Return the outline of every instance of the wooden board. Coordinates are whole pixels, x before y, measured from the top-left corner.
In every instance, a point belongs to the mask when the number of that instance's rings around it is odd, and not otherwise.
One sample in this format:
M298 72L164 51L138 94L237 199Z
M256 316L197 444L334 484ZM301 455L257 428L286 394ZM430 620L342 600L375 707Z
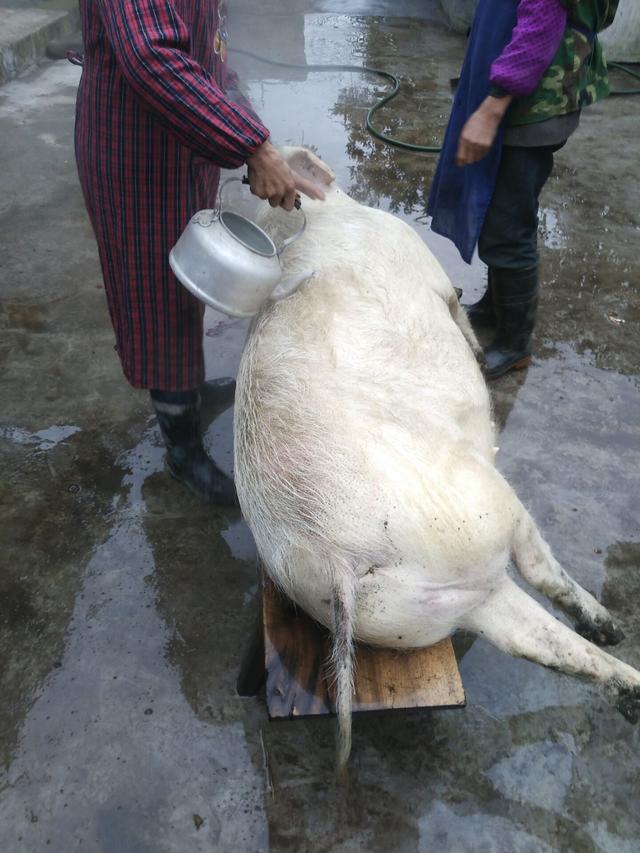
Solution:
M270 580L264 576L262 605L266 675L266 694L269 717L275 719L334 714L331 680L325 668L331 649L331 639L328 631L313 621L280 594ZM447 639L430 648L407 651L399 651L358 645L356 651L356 681L353 712L417 708L463 707L465 703L465 696L451 641Z

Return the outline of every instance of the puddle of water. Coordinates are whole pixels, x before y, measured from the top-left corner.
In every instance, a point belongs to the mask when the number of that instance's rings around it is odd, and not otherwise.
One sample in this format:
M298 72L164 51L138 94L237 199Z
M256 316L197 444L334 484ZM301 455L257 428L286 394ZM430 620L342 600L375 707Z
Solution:
M637 514L632 496L637 493L637 473L640 463L640 397L636 378L595 367L591 353L579 354L567 344L555 344L547 359L537 359L529 370L524 383L515 396L503 397L498 386L493 388L498 412L505 425L499 439L498 466L523 498L560 562L585 586L599 594L604 578L601 551L612 542L636 540L638 532Z
M367 109L389 90L385 84L362 73L338 71L308 72L270 66L236 54L231 57L242 78L243 87L258 113L271 130L276 144L309 145L335 170L338 184L357 200L391 211L410 224L428 245L457 286L465 290L464 302L474 302L484 291L484 266L476 257L471 266L464 263L450 242L430 231L425 216L426 201L436 157L407 152L376 142L364 128ZM303 54L292 61L313 64L365 64L398 74L402 79L402 95L376 116L376 126L410 142L432 144L442 137L449 113L448 86L441 83L458 72L461 41L443 28L435 45L434 32L401 20L393 22L339 15L305 15L298 18L298 36L304 46ZM262 42L248 43L246 33L239 32L233 43L265 57L279 56L279 46L272 45L268 32ZM394 50L394 24L399 30L402 54ZM432 92L424 104L416 99L425 97L425 92ZM424 53L427 38L432 49Z
M118 464L128 470L122 483L129 487L128 498L119 505L108 541L98 547L87 566L67 633L63 656L41 686L22 726L16 754L8 769L0 774L0 850L121 850L123 842L130 851L157 851L160 836L163 851L266 850L267 843L260 782L247 750L244 728L240 722L218 723L200 721L182 692L180 670L167 661L166 650L174 637L158 611L153 581L155 569L153 552L143 528L142 484L162 466L162 453L151 426L138 445L120 456Z
M524 801L549 811L563 812L565 808L565 800L573 777L573 755L576 748L572 737L567 735L564 742L556 743L543 741L530 743L516 748L512 753L499 761L485 773L502 794L510 799Z
M142 493L143 485L149 476L164 470L165 449L155 424L155 417L151 426L147 428L140 442L133 448L120 454L115 461L117 466L127 471L122 481L123 486L129 488L128 498L127 500L129 509L140 511L144 510L144 503Z
M420 836L418 850L423 853L437 849L451 851L472 851L481 849L483 853L504 853L504 851L517 851L517 853L553 853L554 849L536 837L527 833L508 818L484 814L461 814L451 806L438 802L433 805L428 813L419 820ZM478 847L479 838L482 846Z
M537 359L518 388L495 383L491 387L498 416L503 423L496 463L532 515L558 561L577 582L600 598L607 593L606 552L612 543L638 541L637 513L633 497L637 492L637 472L640 467L640 398L636 379L596 367L589 353L579 354L568 345L556 344L546 359ZM499 718L561 706L597 706L603 699L598 689L524 661L511 659L480 639L475 641L460 663L469 707L481 706ZM629 630L633 628L624 612L617 606L613 589L609 596L613 612ZM620 649L619 656L633 664L634 647ZM549 603L535 595L548 609ZM616 716L613 706L606 713Z
M18 427L0 427L0 439L8 440L16 444L25 445L34 445L37 452L45 452L50 451L73 435L81 431L79 427L70 425L60 426L55 425L50 427L36 432L32 432Z
M560 226L558 214L552 208L546 207L541 207L539 213L540 233L545 246L550 249L564 249L567 245L567 238Z
M248 562L255 562L257 555L254 540L244 520L239 519L221 532L221 534L236 559Z

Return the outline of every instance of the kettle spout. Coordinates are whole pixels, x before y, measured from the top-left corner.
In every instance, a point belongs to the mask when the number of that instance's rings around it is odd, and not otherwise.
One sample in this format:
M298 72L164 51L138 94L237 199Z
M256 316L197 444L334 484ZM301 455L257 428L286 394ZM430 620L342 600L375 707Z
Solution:
M306 270L287 277L279 282L274 289L269 298L273 301L279 301L286 298L294 293L302 283L310 279L315 275L315 271L311 270Z

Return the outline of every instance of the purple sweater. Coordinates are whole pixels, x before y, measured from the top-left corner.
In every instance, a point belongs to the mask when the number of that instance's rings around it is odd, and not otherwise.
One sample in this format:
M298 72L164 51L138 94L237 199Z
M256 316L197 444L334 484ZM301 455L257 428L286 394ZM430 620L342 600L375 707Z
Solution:
M518 5L517 22L513 30L511 40L502 53L491 65L490 83L516 97L525 96L535 89L552 60L561 42L567 21L567 12L558 0L520 0Z

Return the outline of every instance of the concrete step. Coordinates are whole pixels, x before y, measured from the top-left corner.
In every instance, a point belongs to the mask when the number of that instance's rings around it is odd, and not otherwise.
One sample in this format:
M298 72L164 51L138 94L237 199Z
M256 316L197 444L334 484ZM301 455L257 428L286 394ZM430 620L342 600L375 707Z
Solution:
M65 59L68 51L72 51L81 55L83 52L82 36L80 31L76 31L59 39L48 41L46 49L46 56L50 59L58 60Z
M465 33L471 25L478 0L440 0L440 4L448 22L452 29L457 32Z
M69 1L68 5L61 4L52 9L53 4L49 4L48 9L37 6L6 6L0 3L0 84L15 77L28 67L35 64L45 56L48 43L55 40L61 40L79 29L79 12L77 3Z

